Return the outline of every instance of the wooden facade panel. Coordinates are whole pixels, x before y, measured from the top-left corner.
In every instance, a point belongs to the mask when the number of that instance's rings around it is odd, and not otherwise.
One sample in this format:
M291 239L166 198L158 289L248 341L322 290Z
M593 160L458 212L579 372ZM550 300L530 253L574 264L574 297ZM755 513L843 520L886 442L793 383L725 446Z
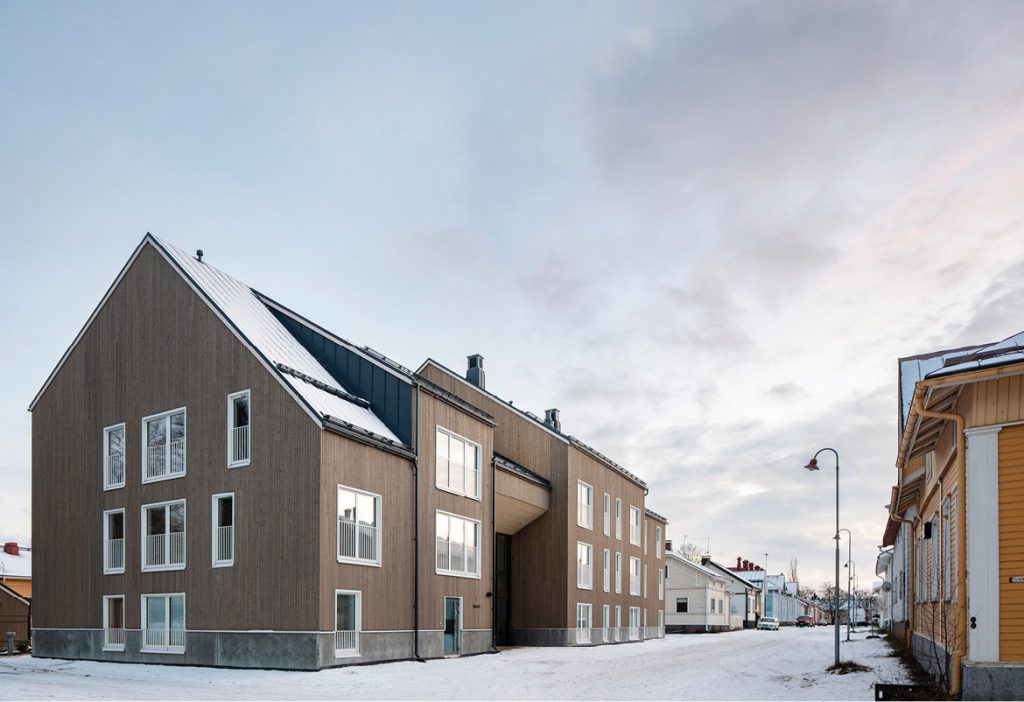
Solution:
M303 518L318 495L319 427L153 248L146 245L38 403L33 414L33 523L36 626L46 628L101 628L103 594L125 595L127 627L140 627L140 596L144 593L186 592L186 626L191 628L305 630L316 628L315 603L308 584L316 581L318 538L315 519ZM142 504L180 498L186 499L186 569L178 571L141 573ZM141 482L142 417L185 406L187 474L177 479L145 484ZM244 389L251 389L252 458L249 467L227 468L227 394ZM211 568L212 494L223 492L235 494L235 566L228 568ZM126 424L126 487L103 491L102 429L121 422ZM103 576L103 510L125 508L126 573ZM299 515L283 523L278 514Z
M1024 460L1019 449L1024 445L1024 425L1003 428L999 434L999 514L1000 638L999 645L1000 659L1004 661L1024 661L1024 638L1020 635L1024 628L1024 585L1009 582L1010 577L1024 575L1024 519L1020 518L1021 491L1018 486L1024 483ZM1019 382L1019 378L1010 378L1005 381L1015 380Z

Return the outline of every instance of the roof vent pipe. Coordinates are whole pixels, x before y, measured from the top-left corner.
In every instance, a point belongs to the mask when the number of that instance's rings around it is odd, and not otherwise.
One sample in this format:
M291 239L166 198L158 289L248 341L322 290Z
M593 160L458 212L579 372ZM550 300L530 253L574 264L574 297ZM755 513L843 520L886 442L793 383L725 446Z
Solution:
M561 427L559 416L559 410L555 408L551 409L545 410L545 418L544 423L556 431L560 431Z
M202 258L204 254L203 250L199 248L196 252L196 259L200 262L202 262Z
M483 356L478 354L468 355L468 366L466 374L467 381L481 389L485 389L485 374L483 368Z

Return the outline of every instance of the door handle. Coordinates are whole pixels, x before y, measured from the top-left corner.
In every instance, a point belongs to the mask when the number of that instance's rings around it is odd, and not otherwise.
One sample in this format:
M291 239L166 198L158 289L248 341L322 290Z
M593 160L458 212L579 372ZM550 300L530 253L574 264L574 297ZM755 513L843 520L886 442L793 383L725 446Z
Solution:
M972 616L970 619L970 628L972 629L976 629L977 627L977 618Z

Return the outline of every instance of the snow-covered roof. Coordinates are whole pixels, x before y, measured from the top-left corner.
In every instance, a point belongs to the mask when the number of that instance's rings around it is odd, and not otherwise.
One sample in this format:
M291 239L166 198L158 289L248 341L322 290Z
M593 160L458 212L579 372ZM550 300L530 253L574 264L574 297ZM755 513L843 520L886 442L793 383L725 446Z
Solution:
M19 547L19 555L15 556L4 551L0 550L0 578L10 577L15 578L31 578L32 566L31 548L27 547Z
M710 577L719 580L725 581L726 579L719 573L700 564L690 560L672 552L666 552L666 557L674 559L679 562L685 567L689 567Z
M760 586L743 577L738 573L732 571L728 568L710 559L707 563L727 578L730 578L737 581L744 586L755 589L759 589Z
M901 433L908 418L913 400L916 383L942 368L946 360L980 348L980 346L969 346L899 359L899 384L901 411L900 427Z

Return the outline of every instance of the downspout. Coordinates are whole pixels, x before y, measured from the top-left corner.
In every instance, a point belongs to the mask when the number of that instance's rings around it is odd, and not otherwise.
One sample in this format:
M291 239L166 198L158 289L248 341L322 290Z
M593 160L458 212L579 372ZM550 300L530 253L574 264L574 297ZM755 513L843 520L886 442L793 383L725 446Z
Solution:
M496 516L496 466L493 459L493 447L492 445L491 476L491 486L492 508L491 521L492 519L492 546L491 550L492 558L492 578L491 599L492 621L491 629L492 633L492 650L496 650L497 596L497 569ZM511 632L506 631L506 637ZM509 603L505 603L507 608Z
M960 566L957 573L958 589L957 594L958 602L956 631L956 645L951 657L951 684L950 694L954 696L959 695L961 686L961 662L966 652L967 618L966 595L967 591L966 572L966 451L965 420L962 414L937 412L924 409L921 394L915 394L913 407L920 416L954 422L957 441L956 454L958 494L957 499L957 553Z
M419 456L421 448L419 427L420 423L420 386L418 381L415 385L416 389L415 414L415 454L413 460L414 482L414 587L414 659L419 662L425 662L419 652L419 625L420 619L419 612L420 558L420 544L419 539L420 529L419 508L420 486Z

